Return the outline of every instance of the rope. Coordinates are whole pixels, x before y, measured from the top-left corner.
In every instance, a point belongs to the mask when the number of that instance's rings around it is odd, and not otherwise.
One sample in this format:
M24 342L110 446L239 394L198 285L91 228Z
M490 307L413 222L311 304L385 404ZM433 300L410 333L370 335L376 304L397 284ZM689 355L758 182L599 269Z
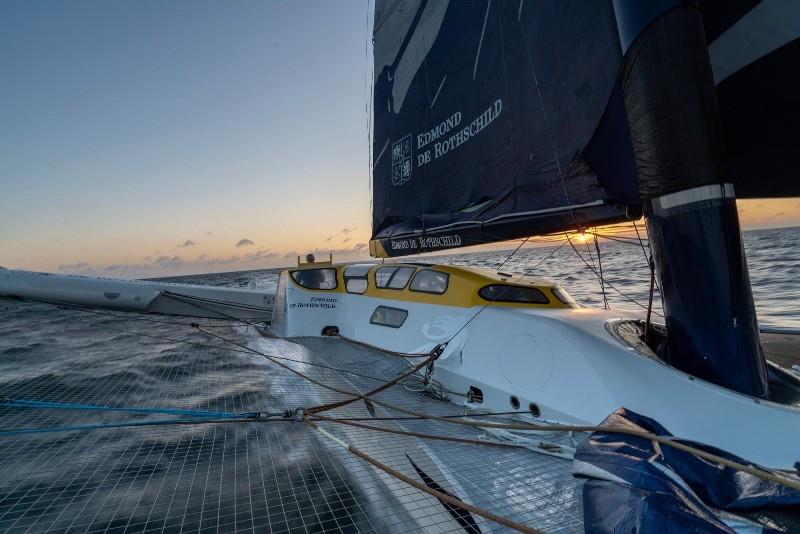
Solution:
M655 274L655 265L653 259L651 255L649 262L651 274L650 281L649 294L647 312L645 324L644 329L644 340L647 345L649 339L649 335L651 319L652 307L654 294Z
M194 417L221 417L226 418L237 417L241 418L256 417L270 417L283 415L284 412L277 413L249 412L240 413L194 410L162 408L115 407L111 406L54 402L20 399L0 399L0 407L25 408L54 409L93 411L108 411L147 414L164 414Z
M405 358L427 358L431 355L428 353L407 353L394 351L376 346L368 343L344 336L340 334L330 337L337 337L354 345L378 351L391 356Z
M393 379L364 394L359 395L355 398L326 404L311 408L307 411L314 414L342 407L361 400L365 400L389 388L428 365L432 363L440 356L444 349L444 345L439 345L433 350L428 358L415 366L410 370L401 374Z
M594 235L594 242L597 253L598 263L599 268L601 289L604 303L604 308L608 310L610 309L606 295L602 265L601 256L598 240L596 235Z
M63 432L106 429L130 427L186 425L230 423L247 423L260 422L291 421L292 419L283 415L279 418L223 418L217 417L206 419L192 418L182 419L151 420L127 422L111 423L88 425L78 425L66 427L40 428L25 428L0 431L0 437L25 434L42 433Z
M330 418L324 416L314 415L313 420L327 421L354 427L387 433L430 440L445 441L476 445L482 445L495 446L509 448L527 448L523 445L487 440L478 440L413 432L411 431L397 430L384 427L363 424L355 422L351 420Z
M498 515L431 488L376 460L360 450L345 442L321 428L314 421L306 420L307 424L337 444L368 463L390 475L437 499L505 526L523 532L533 534L539 534L540 531Z
M638 437L659 443L694 455L705 460L751 474L751 475L795 489L800 491L800 480L796 480L777 475L772 471L752 465L745 465L682 443L676 438L661 436L649 432L636 430L625 427L620 427L596 425L570 425L550 423L546 424L532 423L508 424L503 423L463 421L453 418L449 418L421 413L396 406L373 398L372 403L403 413L427 419L476 428L494 428L510 430L529 430L555 432L602 432L627 435Z
M106 312L99 311L88 306L78 305L40 299L26 298L25 300L44 304L53 305L59 308L74 310L124 321L131 320L162 324L184 326L192 326L192 323L177 321L171 321L135 315L127 316ZM225 324L221 325L215 324L208 324L202 325L206 328L222 328L249 324L238 319L233 319L237 324ZM222 320L231 320L229 319L219 319Z
M609 282L605 282L605 286L606 285L628 301L637 306L643 309L648 309L644 305L638 302L624 293ZM573 250L588 268L599 278L599 274L585 259L575 247L567 234L564 235L571 246ZM653 313L663 318L663 315L659 313L654 311Z

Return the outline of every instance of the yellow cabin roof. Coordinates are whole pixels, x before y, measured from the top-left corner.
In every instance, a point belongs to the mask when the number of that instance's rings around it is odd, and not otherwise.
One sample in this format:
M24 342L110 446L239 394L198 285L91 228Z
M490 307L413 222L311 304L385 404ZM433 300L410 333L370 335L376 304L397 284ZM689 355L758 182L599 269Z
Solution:
M349 267L360 267L361 272L368 269L367 275L368 285L362 296L401 301L465 307L470 307L483 305L540 308L568 308L577 306L569 295L556 283L531 276L523 276L511 274L500 274L495 270L484 268L463 266L397 262L374 264L358 264L332 265L327 262L303 263L297 268L288 269L289 273L314 269L336 269L337 287L334 289L322 290L307 289L313 291L326 292L347 293L345 275ZM442 294L436 294L410 290L410 283L399 289L377 287L376 274L382 268L413 267L418 272L426 269L448 274L447 290ZM494 284L517 287L534 287L543 293L548 303L492 301L482 297L479 293L482 288Z

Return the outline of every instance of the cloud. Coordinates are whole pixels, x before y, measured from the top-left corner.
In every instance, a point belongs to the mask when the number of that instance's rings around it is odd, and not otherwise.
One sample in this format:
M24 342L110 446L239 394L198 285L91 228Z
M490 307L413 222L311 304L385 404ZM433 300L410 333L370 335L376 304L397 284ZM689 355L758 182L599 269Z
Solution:
M186 265L186 262L182 260L181 256L174 256L170 257L166 256L160 256L151 263L154 265L164 268L164 267L168 268L181 267ZM128 266L131 267L139 267L137 266Z
M242 238L236 245L236 247L251 246L255 244L252 240L246 238Z
M365 243L359 243L355 245L354 244L353 251L360 252L366 250L367 246L367 244Z
M58 265L58 271L82 271L88 269L91 265L87 262L84 261L71 264Z
M209 236L214 234L211 233L213 232L205 232L205 235Z
M327 242L330 242L332 240L333 236L332 235L328 237L324 240Z
M207 258L207 254L201 254L201 255L197 257L195 261L201 261L206 258Z
M342 242L343 243L347 243L353 240L351 239L353 238L347 237L349 238L345 238Z
M289 251L282 257L285 259L295 258L299 255L297 251Z
M280 257L279 253L271 251L268 249L262 249L255 253L251 253L246 255L242 257L242 261L249 262Z
M345 228L341 230L341 233L346 234L348 234L356 230L356 227L351 227L353 228Z
M178 248L184 248L193 246L197 243L191 240L187 240L182 243L178 245Z

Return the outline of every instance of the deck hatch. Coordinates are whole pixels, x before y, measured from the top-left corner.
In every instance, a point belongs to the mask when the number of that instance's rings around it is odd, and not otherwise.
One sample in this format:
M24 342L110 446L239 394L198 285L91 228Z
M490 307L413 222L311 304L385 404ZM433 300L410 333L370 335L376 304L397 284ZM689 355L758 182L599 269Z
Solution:
M373 313L370 319L370 323L376 325L394 328L400 328L404 323L408 315L408 311L402 309L385 306L378 306Z

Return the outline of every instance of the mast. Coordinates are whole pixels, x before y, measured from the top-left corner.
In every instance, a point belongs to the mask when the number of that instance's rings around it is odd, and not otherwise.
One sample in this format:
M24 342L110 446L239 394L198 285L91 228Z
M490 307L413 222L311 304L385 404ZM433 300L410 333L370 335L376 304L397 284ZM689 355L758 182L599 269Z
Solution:
M658 8L627 0L616 0L614 6L626 59L622 67L623 92L649 237L661 289L668 337L657 350L661 358L677 368L730 389L761 398L769 395L766 365L759 339L759 330L742 240L733 185L727 182L715 88L700 9L685 4L657 14Z

